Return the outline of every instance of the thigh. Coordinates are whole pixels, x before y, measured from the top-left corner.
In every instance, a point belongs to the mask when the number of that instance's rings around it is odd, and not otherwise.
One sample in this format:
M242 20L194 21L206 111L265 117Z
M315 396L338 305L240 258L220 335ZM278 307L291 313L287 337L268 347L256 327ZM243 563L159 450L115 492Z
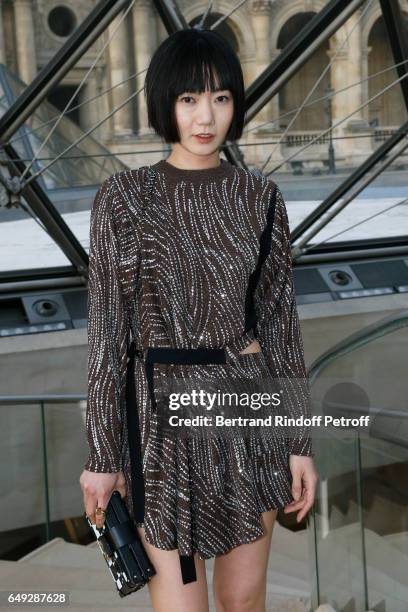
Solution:
M233 604L243 601L264 601L266 594L266 575L269 556L272 533L278 510L276 509L261 514L265 533L254 541L237 546L227 553L216 557L214 563L213 591L216 601Z
M208 612L208 591L205 568L205 560L197 558L199 554L195 554L197 581L183 585L182 581L178 550L163 550L156 547L146 541L144 528L138 527L138 531L148 556L157 572L147 584L150 594L153 608L155 612Z

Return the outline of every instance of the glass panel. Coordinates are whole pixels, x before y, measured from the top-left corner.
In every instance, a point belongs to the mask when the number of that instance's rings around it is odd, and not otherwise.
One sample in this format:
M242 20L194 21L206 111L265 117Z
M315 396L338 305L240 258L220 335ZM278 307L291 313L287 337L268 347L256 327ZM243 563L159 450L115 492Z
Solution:
M88 135L77 145L70 150L63 158L51 165L49 169L43 174L46 190L61 188L99 185L106 178L115 172L125 169L125 165L90 135ZM39 151L39 158L37 169L43 167L60 154L69 146L84 135L84 131L69 118L69 114L63 117L47 142L40 152L40 148L59 117L60 111L44 100L25 124L24 129L10 139L11 144L17 147L19 154L29 162ZM9 106L24 90L25 86L17 77L7 72L8 84L12 93L12 100L7 101ZM26 139L24 149L21 149L24 138Z
M258 167L279 184L287 203L291 229L297 225L378 148L387 137L406 121L407 115L379 1L373 0L362 5L330 38L322 44L245 128L239 143L248 165ZM405 232L405 204L389 209L405 197L408 148L390 167L316 235L310 239L310 247L328 239L332 243L395 236ZM127 167L93 137L95 132L76 145L61 159L51 165L39 180L60 213L69 213L65 219L84 245L87 241L88 214L76 215L89 210L96 189L106 177ZM41 169L85 133L70 117L86 118L84 125L93 124L113 110L116 96L98 95L111 85L100 73L86 91L82 90L74 103L85 104L64 117L41 151L42 146L60 112L48 102L43 102L11 141L21 157L28 162L38 152L40 160L33 165L33 170ZM263 63L257 62L257 72L261 70L293 41L295 35L313 19L317 12L309 8L295 12L279 10L279 19L272 19L269 46ZM3 113L24 89L26 85L4 68L0 69L4 94L0 99ZM245 85L249 87L255 76L254 65L243 60L248 50L235 37L228 23L224 21L222 32L238 52L244 69ZM5 238L11 269L16 269L14 249L8 232ZM0 208L0 221L12 221L15 210ZM49 94L61 102L68 90L61 92L61 86ZM137 98L129 103L129 117L137 114ZM122 24L115 36L127 36L126 26ZM56 265L66 265L65 257L57 253ZM112 122L105 122L98 133L104 132ZM127 83L124 91L131 93L132 83ZM408 22L407 14L402 11L402 19ZM208 23L219 17L214 13ZM128 132L133 131L128 119ZM9 269L3 259L3 269ZM35 260L30 258L30 268Z
M86 401L70 404L48 404L46 412L46 423L50 513L52 522L64 521L68 519L81 516L84 512L82 491L79 482L79 477L81 473L89 451L85 437L85 415Z
M0 532L0 555L2 559L17 560L54 537L62 537L66 540L86 543L92 540L89 528L84 518L83 498L79 480L88 452L85 436L85 421L86 400L72 404L44 405L44 421L46 436L47 472L44 467L43 425L40 405L0 405L0 447L2 506ZM50 520L47 528L47 506Z
M248 164L262 168L280 187L288 205L291 229L295 227L372 155L393 132L407 121L408 116L379 1L372 0L363 4L330 38L322 44L251 121L245 128L241 144ZM406 197L407 192L406 169L408 165L408 147L388 168L321 231L310 239L310 247L330 238L330 243L407 235L405 209L403 205L386 212L387 208ZM277 57L294 39L304 26L310 23L317 11L307 9L287 12L277 10L271 32L270 49L272 58ZM401 11L402 18L408 26L408 13ZM380 215L369 221L364 220L381 211ZM252 73L248 69L247 82L251 82Z
M353 606L349 609L364 610L364 563L361 557L362 543L362 527L357 503L360 487L360 476L358 468L358 442L352 431L345 437L335 435L325 438L317 436L314 442L316 456L315 461L319 476L318 488L316 494L314 510L314 530L309 531L309 543L311 550L315 550L315 574L312 578L314 602L321 604L329 603L337 610L348 609L352 600ZM313 415L320 414L316 407L316 389L313 389L314 405ZM354 547L361 547L358 552Z
M63 158L55 163L37 179L40 185L56 208L63 216L64 220L86 249L89 245L89 227L90 209L97 189L101 183L113 173L124 170L126 166L91 136L87 136ZM15 201L11 207L0 206L0 228L1 256L0 271L27 270L72 265L68 259L45 231ZM39 152L39 160L34 163L31 170L35 172L42 168L83 135L82 129L67 116L63 118L43 149L39 151L59 115L59 111L45 100L10 140L20 158L28 164L33 158L35 153ZM3 88L7 95L0 97L0 113L3 114L23 91L25 86L18 78L10 73L3 66L0 70ZM0 198L7 203L9 198L5 190L1 189ZM29 209L28 202L21 198L23 204Z
M46 515L44 469L42 446L41 416L39 407L34 405L0 405L0 430L1 498L0 546L2 559L16 560L33 549L43 544L46 540L46 531L45 527Z
M369 415L369 424L345 429L327 427L316 432L317 466L321 478L315 516L318 578L320 603L329 602L338 610L352 598L364 605L364 575L367 579L368 609L375 609L381 605L389 612L405 612L408 607L408 592L405 569L408 563L407 531L408 517L408 489L407 485L408 461L408 384L405 369L408 340L408 328L387 334L335 359L321 371L312 386L314 414L355 417Z

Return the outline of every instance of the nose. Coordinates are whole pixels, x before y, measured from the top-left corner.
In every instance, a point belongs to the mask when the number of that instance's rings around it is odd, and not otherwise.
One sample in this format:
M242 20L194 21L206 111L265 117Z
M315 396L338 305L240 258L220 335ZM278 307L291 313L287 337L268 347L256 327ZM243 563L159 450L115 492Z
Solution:
M197 121L198 125L212 125L214 121L214 114L212 106L211 101L204 98L200 100L197 106L197 113L196 111Z

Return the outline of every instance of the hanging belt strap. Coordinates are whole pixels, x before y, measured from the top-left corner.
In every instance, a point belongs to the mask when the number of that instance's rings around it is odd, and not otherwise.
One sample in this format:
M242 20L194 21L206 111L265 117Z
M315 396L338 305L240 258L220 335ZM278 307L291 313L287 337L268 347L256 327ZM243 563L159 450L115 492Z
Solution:
M275 213L276 191L276 186L275 188L268 207L266 222L260 238L260 247L257 265L249 278L245 301L245 327L244 332L248 332L251 328L256 332L257 317L254 305L254 296L261 272L262 267L271 250L272 242L272 231Z
M131 463L132 491L132 496L134 515L136 523L144 523L144 518L145 495L142 463L141 440L139 418L136 399L136 386L134 378L134 358L136 355L141 356L140 351L137 351L133 340L128 350L129 361L127 365L126 398L126 407L129 444L129 450ZM154 186L155 172L151 166L145 166L146 170L146 176L143 188L145 203L144 212L150 203Z
M134 351L127 364L126 397L126 409L130 460L132 489L132 501L135 523L144 523L145 494L143 473L139 416L137 408L136 393L136 387L134 373Z
M145 497L145 488L143 472L139 415L136 398L136 386L134 378L134 359L136 355L141 356L141 351L136 351L132 342L129 353L130 357L127 368L126 399L129 449L131 468L133 510L136 523L144 523ZM204 363L213 356L216 362L225 363L226 357L223 349L167 349L162 349L154 347L150 347L147 352L145 364L152 409L155 412L156 407L154 399L154 364L157 360L162 363L172 363L178 359L183 363ZM193 554L189 555L179 555L179 559L183 584L197 580L196 571ZM195 354L196 350L199 354Z

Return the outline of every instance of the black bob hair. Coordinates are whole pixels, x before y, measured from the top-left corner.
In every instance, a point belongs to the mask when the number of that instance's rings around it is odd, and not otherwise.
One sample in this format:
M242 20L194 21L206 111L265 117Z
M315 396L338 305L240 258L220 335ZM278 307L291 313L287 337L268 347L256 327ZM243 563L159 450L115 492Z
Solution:
M178 96L186 91L202 93L208 88L212 91L229 89L235 102L233 118L225 139L231 141L239 140L243 132L245 112L245 90L242 69L238 58L231 46L221 35L213 30L190 28L180 30L172 34L159 45L150 62L146 75L144 89L147 106L149 126L168 143L175 143L180 141L175 114L175 103Z

